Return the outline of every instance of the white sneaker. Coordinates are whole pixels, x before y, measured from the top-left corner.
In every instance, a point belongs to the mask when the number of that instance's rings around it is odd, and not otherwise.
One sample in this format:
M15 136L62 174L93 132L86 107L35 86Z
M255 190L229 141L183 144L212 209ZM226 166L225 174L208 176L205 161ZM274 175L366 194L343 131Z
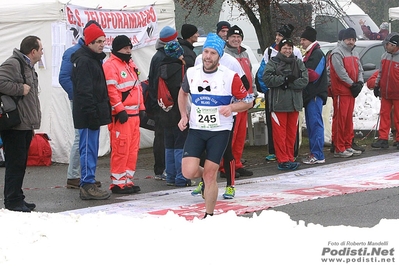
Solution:
M358 156L362 154L362 151L353 149L354 148L349 148L347 149L346 150L346 151L354 153L353 154L353 156Z
M339 158L347 158L352 156L353 154L353 153L347 150L346 150L342 152L334 152L334 157Z
M321 160L318 159L312 155L310 156L302 161L304 162L302 163L311 165L316 164L320 164L325 163L325 159L321 159Z

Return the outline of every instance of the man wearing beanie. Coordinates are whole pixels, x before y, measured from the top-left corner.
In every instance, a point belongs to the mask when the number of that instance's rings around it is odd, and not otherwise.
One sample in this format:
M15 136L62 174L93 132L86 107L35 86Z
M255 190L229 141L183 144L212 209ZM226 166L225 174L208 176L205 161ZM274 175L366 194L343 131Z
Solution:
M165 44L171 41L176 41L177 35L178 35L177 31L169 26L165 26L160 32L159 37L155 45L156 52L152 58L150 64L148 79L149 83L148 89L150 98L150 100L145 103L146 112L149 118L153 119L155 121L155 125L153 147L154 160L155 160L154 168L155 180L165 180L164 169L165 171L165 158L164 135L164 121L159 119L159 112L162 111L158 104L157 96L158 94L158 81L160 74L160 63L166 56L164 49Z
M224 199L233 199L235 195L235 179L239 177L239 173L235 171L235 162L234 157L232 151L232 145L233 134L230 134L227 147L223 155L223 161L220 167L220 177L226 178L226 186L225 193L222 195ZM220 64L229 69L232 70L238 74L246 89L249 90L249 82L244 71L236 58L227 53L224 53L225 46L220 47L223 54L219 61ZM203 182L200 182L198 186L192 191L191 195L196 195L200 194L202 190ZM202 53L196 57L195 65L202 64ZM233 127L234 129L234 122ZM226 35L227 38L227 32Z
M71 109L72 111L73 107L73 87L71 78L73 67L71 60L72 54L76 52L84 43L84 34L83 37L78 40L78 43L71 47L66 50L63 55L60 69L59 78L59 82L62 87L66 92L70 101ZM74 188L78 189L80 186L80 166L79 143L79 130L75 129L74 141L71 148L70 155L69 164L67 174L67 188ZM86 28L92 24L94 24L101 28L99 24L94 20L91 20L86 23L85 28ZM101 186L101 182L96 181L96 186Z
M324 146L324 128L322 114L322 109L327 100L327 81L326 58L323 52L321 51L320 46L316 40L317 33L316 30L308 26L302 34L301 36L300 43L305 52L303 59L304 64L308 71L309 82L302 92L303 100L303 105L305 109L305 118L307 130L309 138L310 156L302 162L306 164L319 164L325 162L325 157L323 152Z
M253 97L249 95L241 81L240 77L233 71L219 64L219 60L223 55L224 51L225 41L215 34L210 32L203 46L202 63L194 67L188 69L180 90L178 99L181 118L178 124L181 131L186 130L189 125L189 130L183 153L182 168L182 173L186 178L193 179L198 177L202 177L204 183L205 217L213 215L218 194L217 176L217 172L232 129L234 112L241 112L248 109L252 106ZM206 160L203 169L200 165L200 158L204 151L206 152ZM189 102L189 94L192 97L190 113L187 113L187 105Z
M194 48L193 43L197 42L198 40L199 35L197 27L193 25L189 24L183 24L181 30L181 34L182 38L178 38L178 41L184 50L184 57L186 64L186 68L194 66L195 60L197 55L194 51Z
M374 88L374 95L381 98L380 114L379 139L370 145L374 148L389 148L388 139L391 123L391 119L393 119L397 130L399 127L399 89L397 85L399 81L399 72L397 69L399 62L399 35L396 34L390 37L388 42L384 42L386 51L381 58L381 64ZM399 149L398 143L399 139L399 135L397 131L393 137L397 147L395 148ZM390 116L391 112L393 113L393 117Z
M110 192L97 188L95 177L98 154L100 126L109 124L111 121L111 108L108 95L107 87L102 66L102 61L106 56L103 51L106 39L103 31L96 24L92 24L84 29L85 44L70 57L73 64L72 78L73 86L73 116L75 129L79 129L80 139L79 145L81 170L80 189L80 198L84 200L93 199L99 200L109 198Z
M258 91L264 93L265 97L265 101L268 102L268 88L263 80L263 73L267 63L270 59L278 54L280 42L285 38L291 38L292 31L294 30L294 26L290 24L286 24L281 26L280 28L276 30L275 41L273 44L264 51L264 55L262 59L258 70L256 74L256 85ZM268 108L266 105L265 110L266 122L267 126L268 148L269 155L267 155L265 159L269 161L272 161L276 160L272 131L271 123L271 114L268 110ZM294 46L293 53L298 59L302 59L302 53L298 47ZM297 156L297 152L299 143L299 136L295 145L295 156Z
M333 107L334 111L332 125L332 136L335 150L334 157L343 158L360 155L363 151L352 149L352 141L354 137L353 126L353 115L355 99L360 92L363 86L363 70L358 53L354 49L356 41L356 31L352 28L347 28L342 34L342 41L338 42L337 47L332 50L329 61L331 86L333 101Z
M254 86L252 72L252 65L250 61L249 56L245 48L241 44L244 38L244 34L241 28L235 25L228 30L227 37L227 41L226 45L225 52L230 55L237 59L244 71L249 82L249 86L248 93L252 95L254 94ZM235 118L235 122L233 134L232 145L232 150L235 162L235 171L239 173L240 176L252 176L253 172L248 170L243 167L241 160L246 138L247 112L248 111L244 111L237 114Z
M112 41L112 51L110 57L103 65L104 72L107 84L108 92L112 109L112 118L113 122L107 126L110 132L111 152L111 163L110 161L111 181L110 189L113 193L120 194L130 194L140 192L140 187L135 185L133 180L136 170L136 166L140 142L140 123L139 112L145 110L141 84L139 80L137 67L131 58L132 46L131 40L125 35L119 35Z
M220 21L217 23L217 27L216 32L218 36L222 38L222 39L226 41L227 40L227 36L228 30L229 30L231 26L229 22L225 21Z

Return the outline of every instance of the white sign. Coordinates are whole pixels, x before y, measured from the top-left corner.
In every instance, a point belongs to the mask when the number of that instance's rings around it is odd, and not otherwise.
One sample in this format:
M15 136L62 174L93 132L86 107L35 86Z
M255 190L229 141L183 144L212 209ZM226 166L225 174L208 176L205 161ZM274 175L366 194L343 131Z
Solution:
M66 5L67 27L72 33L74 42L77 42L79 38L83 35L83 31L84 27L88 21L93 20L98 22L106 35L105 51L110 51L114 38L119 35L125 35L130 38L134 49L138 49L146 46L155 44L158 37L157 24L157 15L154 6L148 6L138 10L132 11L112 10L92 9L70 5Z

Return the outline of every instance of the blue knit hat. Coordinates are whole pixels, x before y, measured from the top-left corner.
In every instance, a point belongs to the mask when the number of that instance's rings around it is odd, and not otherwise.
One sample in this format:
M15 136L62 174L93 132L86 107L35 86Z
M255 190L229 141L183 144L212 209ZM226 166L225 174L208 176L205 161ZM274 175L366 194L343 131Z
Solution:
M171 41L167 43L166 43L164 47L165 54L170 57L177 58L184 54L184 51L180 44L179 45L178 41Z
M226 42L216 34L214 33L209 33L207 37L203 46L203 49L207 48L211 48L215 50L216 50L220 57L222 57L224 53L224 50Z
M161 41L166 42L172 41L176 39L178 34L177 31L169 26L165 26L160 32L160 34L159 36Z

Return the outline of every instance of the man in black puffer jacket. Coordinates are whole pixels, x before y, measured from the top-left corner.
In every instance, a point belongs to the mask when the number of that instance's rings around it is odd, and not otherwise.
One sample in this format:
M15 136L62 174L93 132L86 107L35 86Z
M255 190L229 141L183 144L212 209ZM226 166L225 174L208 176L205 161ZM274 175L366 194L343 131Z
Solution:
M97 162L99 143L100 126L111 123L111 109L106 82L102 66L102 61L106 56L103 51L105 39L105 33L97 26L93 24L84 30L85 40L85 44L71 56L71 60L74 65L72 75L72 79L74 91L73 117L75 129L79 129L80 139L79 145L81 169L80 192L80 198L84 200L89 199L106 199L110 197L110 192L99 189L95 184L95 174Z

